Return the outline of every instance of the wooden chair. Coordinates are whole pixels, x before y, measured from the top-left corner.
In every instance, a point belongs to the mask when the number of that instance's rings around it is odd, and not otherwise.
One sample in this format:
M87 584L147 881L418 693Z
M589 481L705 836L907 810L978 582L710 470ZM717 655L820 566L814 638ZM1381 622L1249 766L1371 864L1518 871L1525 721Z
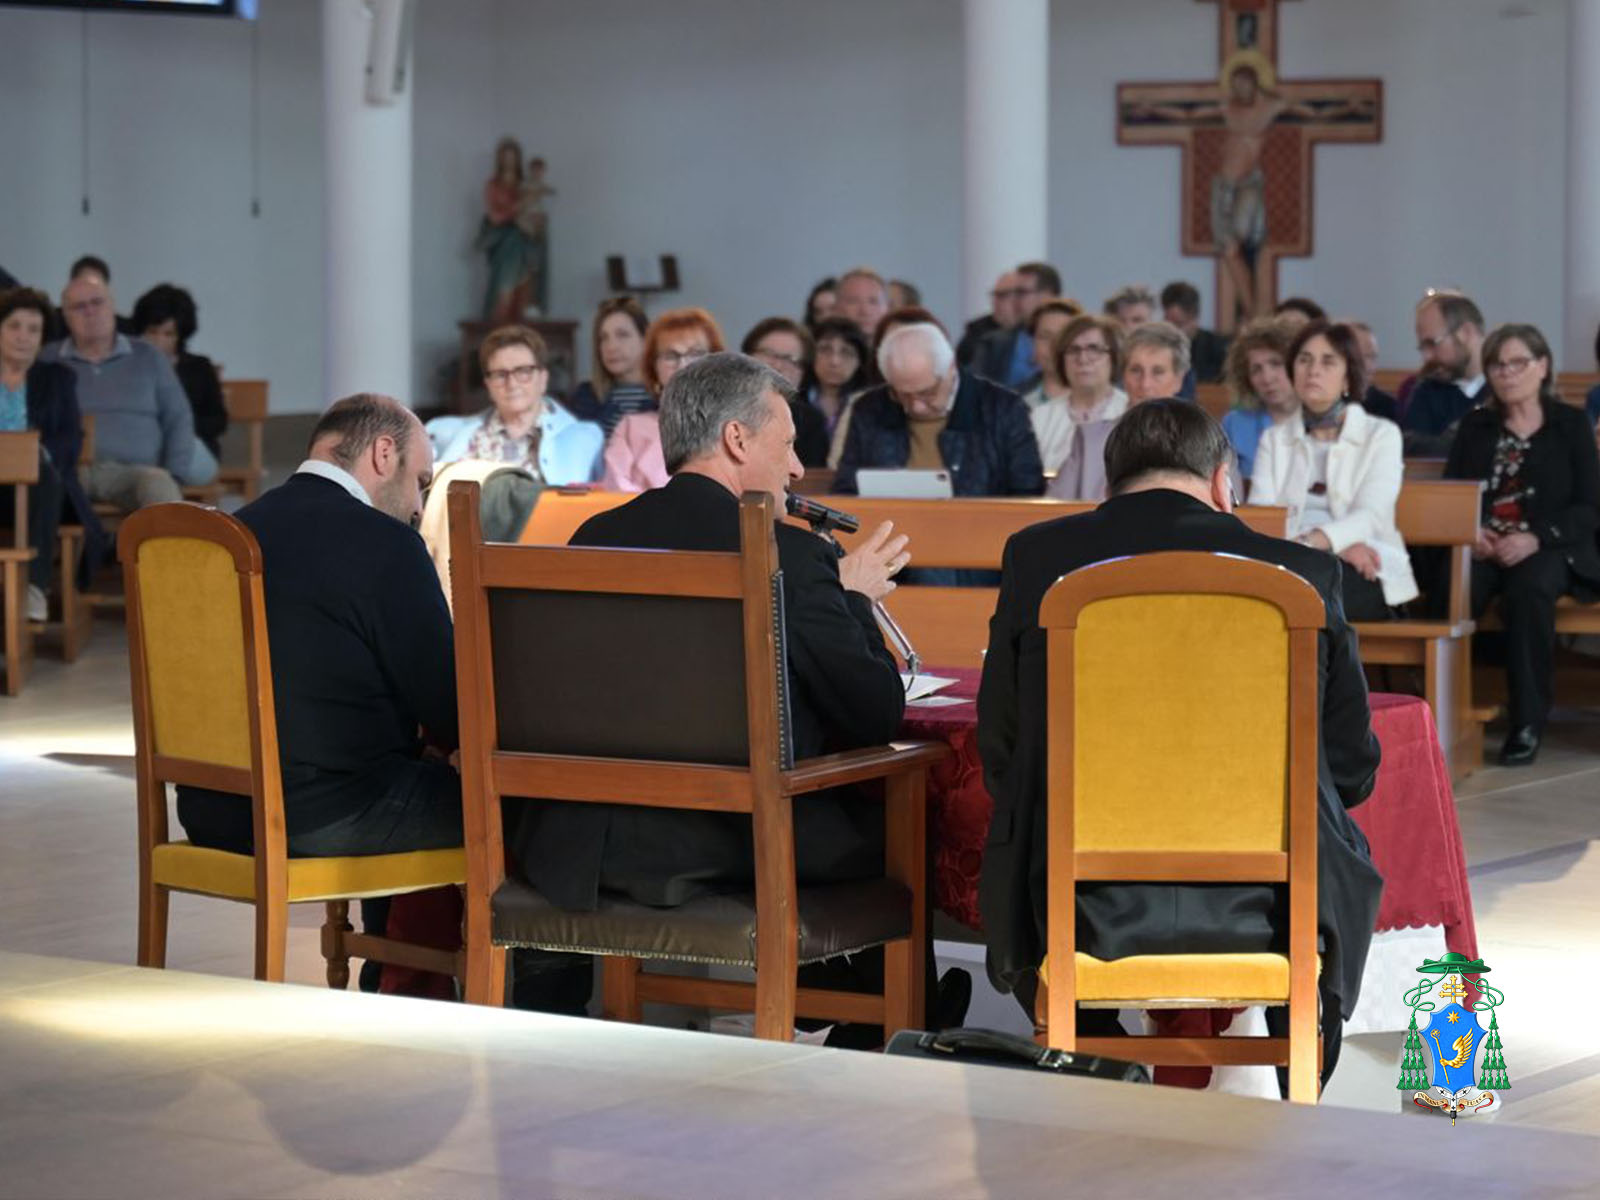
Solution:
M478 487L461 480L448 492L468 871L466 918L467 998L475 1003L502 1003L507 947L533 946L605 955L603 995L606 1017L637 1022L646 1000L756 1013L757 1037L789 1041L796 1015L883 1024L888 1032L920 1025L924 1009L925 886L924 773L947 749L922 743L873 748L791 763L782 625L774 602L777 566L771 500L749 494L741 504L742 555L484 544L480 529ZM566 912L505 871L501 813L506 796L743 814L752 821L756 879L751 894L706 896L670 910L604 897L594 912ZM861 882L798 888L795 875L793 809L810 792L871 779L886 781L886 876ZM881 995L797 988L798 965L883 944L886 981ZM641 972L641 960L717 962L755 968L755 984ZM600 661L626 664L621 672L596 669Z
M232 516L193 503L153 505L126 517L117 539L125 578L138 790L139 886L138 961L141 966L165 966L169 892L180 891L251 904L255 907L255 977L280 981L284 974L289 904L314 901L327 905L321 940L330 987L347 986L350 955L460 976L460 955L349 932L348 901L465 882L465 851L456 849L338 858L288 858L260 552L251 532ZM251 798L255 854L236 854L169 839L167 783L212 789Z
M29 543L29 487L37 483L39 476L39 433L35 430L0 433L0 488L10 488L13 493L13 528L9 544L0 544L0 602L3 606L3 640L0 645L5 657L4 695L13 696L20 692L31 664L33 637L26 618L28 571L38 552Z
M1038 618L1047 638L1048 737L1048 933L1039 1004L1040 1040L1053 1047L1165 1065L1258 1063L1288 1065L1290 1100L1314 1103L1318 1095L1317 888L1318 631L1324 623L1324 601L1308 583L1275 565L1221 555L1163 552L1107 562L1069 573L1046 593ZM1138 955L1108 962L1076 951L1076 888L1089 881L1287 884L1288 953ZM1210 1008L1258 1004L1289 1006L1288 1038L1077 1037L1075 1007Z
M1471 550L1479 527L1482 484L1475 481L1404 481L1396 505L1396 527L1408 547L1439 546L1448 556L1448 594L1442 619L1414 619L1356 624L1363 664L1419 667L1423 669L1424 696L1433 712L1441 746L1453 779L1463 778L1481 763L1483 722L1474 709L1472 697L1471 640L1475 628L1470 609Z
M246 460L243 465L222 466L217 479L224 493L237 493L247 502L257 499L265 478L264 459L264 428L269 406L269 384L268 380L224 379L222 383L224 401L231 427L243 430L246 438Z
M1563 401L1580 409L1585 408L1588 395L1591 390L1600 384L1600 373L1590 372L1561 372L1556 376L1556 390Z

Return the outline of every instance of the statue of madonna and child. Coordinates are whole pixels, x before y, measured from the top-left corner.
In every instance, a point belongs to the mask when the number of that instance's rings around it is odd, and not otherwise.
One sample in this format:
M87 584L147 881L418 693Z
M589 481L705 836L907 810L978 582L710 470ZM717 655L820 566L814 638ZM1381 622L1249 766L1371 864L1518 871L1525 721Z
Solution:
M527 161L525 170L519 141L505 136L496 145L494 174L484 185L484 213L474 247L486 254L489 271L484 303L484 319L494 325L519 322L529 315L544 315L548 310L548 218L543 201L557 192L545 182L545 161L537 156Z

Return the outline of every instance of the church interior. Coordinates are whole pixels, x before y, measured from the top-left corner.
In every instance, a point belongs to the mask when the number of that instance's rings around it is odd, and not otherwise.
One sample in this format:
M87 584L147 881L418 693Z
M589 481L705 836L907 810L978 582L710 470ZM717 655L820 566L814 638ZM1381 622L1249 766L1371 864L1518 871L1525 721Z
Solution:
M1600 0L219 0L0 0L0 652L0 1196L907 1197L1330 1195L1403 1186L1546 1197L1594 1194L1600 1063L1582 1031L1600 940Z

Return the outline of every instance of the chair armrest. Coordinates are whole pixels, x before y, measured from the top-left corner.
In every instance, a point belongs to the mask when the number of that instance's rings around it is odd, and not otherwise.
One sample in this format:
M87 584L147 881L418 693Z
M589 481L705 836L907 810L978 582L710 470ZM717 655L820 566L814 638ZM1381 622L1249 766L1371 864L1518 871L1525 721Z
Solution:
M792 770L781 773L780 780L784 793L791 796L869 779L882 778L930 766L943 760L950 752L949 746L940 742L898 742L892 744L821 756L800 761Z

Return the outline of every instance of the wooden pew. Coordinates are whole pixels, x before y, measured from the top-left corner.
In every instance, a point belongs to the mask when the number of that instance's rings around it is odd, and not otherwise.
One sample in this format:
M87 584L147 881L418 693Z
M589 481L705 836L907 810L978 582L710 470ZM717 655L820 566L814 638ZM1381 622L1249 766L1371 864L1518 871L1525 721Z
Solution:
M0 537L0 649L6 661L1 692L13 697L20 692L32 662L33 636L25 615L29 570L37 554L29 542L29 488L39 480L40 440L37 430L0 432L0 487L12 491L12 526L9 537Z
M1563 372L1556 375L1556 388L1563 401L1581 409L1585 407L1589 392L1600 383L1600 373L1592 372Z
M1373 373L1372 384L1390 395L1397 395L1400 387L1406 379L1417 373L1418 368L1380 368Z
M269 385L267 380L223 379L222 384L224 402L232 429L243 430L246 440L246 455L244 464L222 466L219 471L218 484L224 493L233 492L239 494L246 503L258 498L265 475L263 459L264 425L268 414Z
M1449 590L1445 616L1437 620L1404 620L1355 624L1364 664L1422 667L1424 676L1424 696L1433 711L1441 745L1454 780L1473 771L1482 760L1482 726L1472 702L1470 583L1471 550L1479 527L1482 483L1476 481L1408 480L1402 486L1396 508L1396 526L1408 547L1430 546L1443 548L1449 557Z
M1233 403L1231 390L1226 383L1198 383L1196 386L1195 399L1198 405L1219 422L1231 408Z
M1404 460L1404 482L1436 480L1442 479L1447 460L1443 458L1408 458Z
M541 493L519 540L524 545L566 546L579 527L592 516L627 502L634 494L575 488L548 489Z

